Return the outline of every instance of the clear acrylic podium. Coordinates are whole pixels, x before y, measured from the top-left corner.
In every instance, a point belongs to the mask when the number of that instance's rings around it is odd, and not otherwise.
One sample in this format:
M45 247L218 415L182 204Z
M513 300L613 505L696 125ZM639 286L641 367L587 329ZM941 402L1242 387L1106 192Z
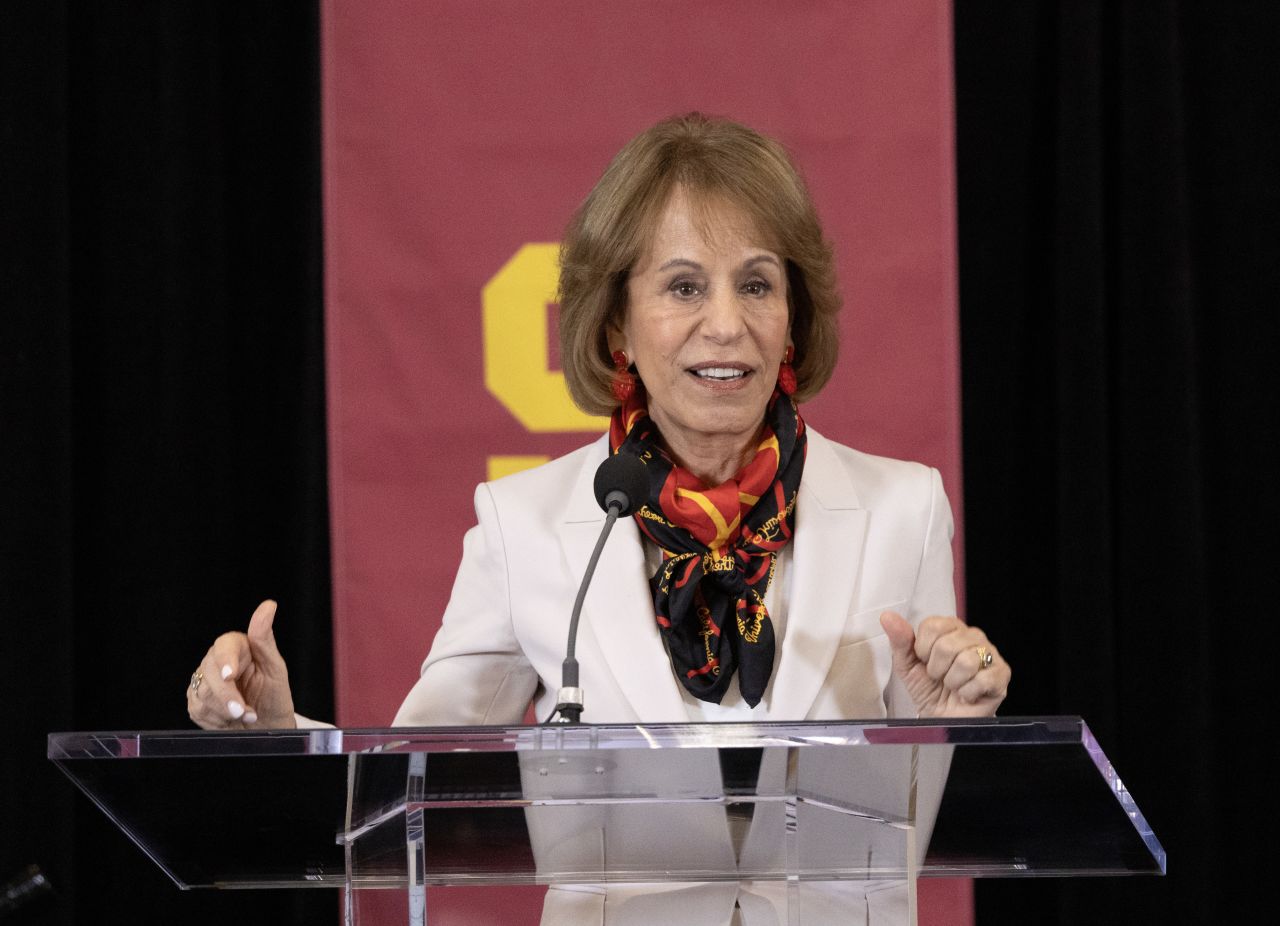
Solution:
M1083 721L1075 716L976 720L412 728L241 732L134 732L50 734L48 756L181 888L337 887L346 889L348 920L355 922L354 891L385 887L408 891L410 923L427 923L426 887L463 884L633 885L678 882L752 882L797 897L802 889L904 883L912 923L916 878L1164 874L1165 852ZM788 906L790 923L803 922L800 902Z

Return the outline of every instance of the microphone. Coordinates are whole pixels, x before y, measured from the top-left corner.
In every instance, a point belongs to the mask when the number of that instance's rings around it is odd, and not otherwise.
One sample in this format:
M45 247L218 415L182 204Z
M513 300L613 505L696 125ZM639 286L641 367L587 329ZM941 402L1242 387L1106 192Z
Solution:
M557 705L551 717L559 715L561 723L579 724L583 706L583 692L579 685L579 667L575 656L577 631L583 602L605 542L618 517L629 515L642 505L648 496L648 474L644 463L636 456L629 454L613 454L600 465L594 478L594 493L597 501L606 512L606 521L588 563L574 603L569 627L566 657L562 666L562 685L557 694Z
M600 507L607 512L617 506L616 517L631 515L647 499L649 490L647 469L638 457L630 454L614 454L605 460L597 470L594 481L594 493Z

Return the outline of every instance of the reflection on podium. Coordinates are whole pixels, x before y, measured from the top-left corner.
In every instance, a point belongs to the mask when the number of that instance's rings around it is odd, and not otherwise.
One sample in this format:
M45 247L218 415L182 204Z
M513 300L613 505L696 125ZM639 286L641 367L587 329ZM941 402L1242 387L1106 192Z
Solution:
M918 877L1163 874L1165 853L1082 721L1077 718L1003 719L973 721L456 728L246 733L112 733L51 735L49 754L181 887L345 887L350 921L359 919L359 891L375 887L403 890L410 923L426 923L428 885L548 884L545 922L762 924L843 921L899 923L915 921L915 885ZM213 804L227 804L241 824L210 835L209 820L234 819ZM246 820L252 820L257 839L243 839Z

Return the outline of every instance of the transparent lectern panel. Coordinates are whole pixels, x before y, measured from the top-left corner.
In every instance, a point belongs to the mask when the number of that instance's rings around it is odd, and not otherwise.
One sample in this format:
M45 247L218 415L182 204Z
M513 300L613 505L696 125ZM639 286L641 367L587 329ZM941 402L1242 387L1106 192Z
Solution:
M720 880L731 876L737 868L725 812L725 790L720 751L711 747L668 750L539 750L520 753L521 782L528 805L525 811L536 873L539 881L565 883L603 881Z
M344 881L344 857L333 836L342 827L346 798L347 757L307 753L307 741L289 737L211 738L206 734L93 734L60 743L56 756L52 737L50 754L79 787L150 857L181 887L221 887L340 886ZM306 759L306 774L299 775L299 763Z
M392 730L53 734L48 755L182 886L334 885L343 883L348 862L355 887L404 885L407 818L422 814L426 881L435 884L777 880L871 882L904 876L1002 876L1163 873L1164 851L1086 727L1078 718L1005 718L973 721L396 729Z
M1165 853L1100 751L1096 756L1083 744L1011 744L1002 748L958 746L926 860L926 873L942 876L1068 876L1164 873Z
M857 746L834 746L819 750L800 751L796 776L800 869L816 877L871 880L898 879L920 872L947 776L952 749L940 744L882 744Z

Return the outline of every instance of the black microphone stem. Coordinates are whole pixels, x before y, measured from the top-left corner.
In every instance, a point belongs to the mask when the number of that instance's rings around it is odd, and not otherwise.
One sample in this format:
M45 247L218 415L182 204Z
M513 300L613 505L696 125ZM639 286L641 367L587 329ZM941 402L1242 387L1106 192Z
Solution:
M577 630L585 596L607 538L618 517L622 506L615 503L609 505L606 515L606 522L589 560L573 606L569 627L566 654L562 669L562 684L558 697L559 702L552 716L559 714L563 723L579 724L583 708L581 691L579 687L579 667L575 656Z
M562 685L556 695L557 705L547 722L552 722L558 714L560 723L579 724L584 707L584 695L579 683L579 666L575 656L577 631L584 600L603 548L613 525L620 516L629 514L642 505L648 491L647 473L643 462L635 455L615 453L604 460L596 470L593 486L594 497L606 514L606 522L588 562L572 610L565 658L562 668Z

